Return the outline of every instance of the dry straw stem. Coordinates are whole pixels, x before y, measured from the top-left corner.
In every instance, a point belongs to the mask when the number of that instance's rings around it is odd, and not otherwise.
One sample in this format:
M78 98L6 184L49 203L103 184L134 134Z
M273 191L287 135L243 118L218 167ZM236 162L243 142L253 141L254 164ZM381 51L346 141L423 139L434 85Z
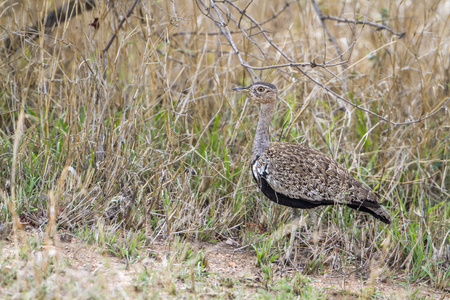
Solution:
M14 138L13 155L12 159L11 178L11 200L2 192L2 196L6 202L13 219L14 225L14 233L17 234L17 230L22 230L22 226L16 211L16 181L17 165L20 158L19 155L19 148L23 134L24 120L25 112L22 105L16 125ZM23 105L25 102L23 100Z
M13 238L16 249L16 254L18 254L19 243L22 239L21 240L22 232L23 228L16 210L16 176L18 159L18 155L19 147L23 133L24 119L25 114L22 105L16 125L15 131L13 151L12 166L10 177L11 183L11 197L10 199L0 187L0 196L4 201L8 210L11 215L13 222Z

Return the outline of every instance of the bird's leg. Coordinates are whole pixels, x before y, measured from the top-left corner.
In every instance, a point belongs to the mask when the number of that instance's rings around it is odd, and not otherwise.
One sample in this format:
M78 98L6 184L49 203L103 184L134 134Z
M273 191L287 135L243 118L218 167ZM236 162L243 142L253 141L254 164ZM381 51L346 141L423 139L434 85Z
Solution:
M298 229L300 214L300 210L296 208L293 208L292 214L292 218L291 225L292 225L291 230L290 242L289 243L288 248L285 254L284 262L286 263L291 260L290 259L291 254L293 247L297 229ZM294 260L295 262L295 258L294 256Z

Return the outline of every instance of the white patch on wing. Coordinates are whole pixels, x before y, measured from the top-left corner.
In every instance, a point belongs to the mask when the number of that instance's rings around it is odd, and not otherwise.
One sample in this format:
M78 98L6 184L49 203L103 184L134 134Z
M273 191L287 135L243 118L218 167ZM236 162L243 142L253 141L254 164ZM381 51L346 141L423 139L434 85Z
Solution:
M252 166L252 172L254 177L258 179L259 178L258 174L259 175L257 172L257 163L255 162Z
M253 175L257 178L258 178L264 175L265 171L267 174L267 167L266 165L262 165L257 162L259 161L257 161L253 164L252 169Z

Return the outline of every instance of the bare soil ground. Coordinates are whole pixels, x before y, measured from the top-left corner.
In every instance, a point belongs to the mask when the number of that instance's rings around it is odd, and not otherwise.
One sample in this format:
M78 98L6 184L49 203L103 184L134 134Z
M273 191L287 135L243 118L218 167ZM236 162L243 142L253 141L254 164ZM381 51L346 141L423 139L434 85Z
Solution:
M242 299L265 298L277 295L283 288L281 282L290 282L301 273L300 269L283 267L273 264L273 277L270 281L255 264L257 254L248 250L239 250L228 242L207 243L191 242L187 245L194 255L202 251L204 268L200 277L195 266L189 262L177 262L175 258L180 255L169 243L162 241L142 250L138 259L132 262L113 256L96 246L87 244L76 237L62 233L58 245L37 245L35 250L22 246L15 248L12 236L0 242L2 251L0 261L4 279L9 274L15 274L10 281L3 280L0 290L0 296L8 298L27 298L36 296L42 298L85 298L110 297L124 299L137 297L172 298L237 298ZM338 299L450 299L450 293L432 289L425 284L404 283L381 276L372 283L362 280L357 272L346 276L324 270L320 276L300 275L305 285L315 291L317 298ZM43 235L35 230L24 233L20 240L28 239L28 245L41 241ZM45 286L45 291L40 291L39 286Z

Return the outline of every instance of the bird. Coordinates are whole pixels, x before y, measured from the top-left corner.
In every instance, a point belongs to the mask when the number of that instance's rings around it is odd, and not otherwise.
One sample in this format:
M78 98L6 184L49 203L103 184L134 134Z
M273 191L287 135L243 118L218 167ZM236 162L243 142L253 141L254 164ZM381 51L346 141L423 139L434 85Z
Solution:
M245 87L237 87L232 90L247 93L251 101L257 101L260 105L260 114L254 138L250 163L252 175L262 193L269 199L278 204L294 208L293 217L299 217L299 209L307 209L327 205L343 205L359 211L367 213L387 224L392 222L390 215L381 205L379 198L365 185L350 174L348 170L326 155L318 150L301 145L287 142L270 142L269 127L274 115L278 91L275 85L265 82L257 82ZM291 233L291 245L293 236Z

